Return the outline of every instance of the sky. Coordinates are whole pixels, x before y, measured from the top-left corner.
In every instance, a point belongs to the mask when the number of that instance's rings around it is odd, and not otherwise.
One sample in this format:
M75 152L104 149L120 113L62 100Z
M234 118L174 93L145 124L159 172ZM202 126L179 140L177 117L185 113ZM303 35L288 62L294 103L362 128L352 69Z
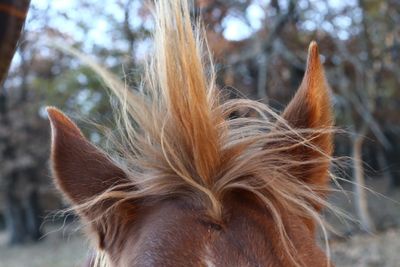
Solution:
M109 15L121 22L124 20L124 11L118 6L117 2L122 0L101 0L101 5L99 5L99 0L84 0L90 4L86 9L91 9L90 12L81 7L81 0L31 0L31 6L38 10L47 11L49 15L49 19L47 23L54 28L62 32L67 36L71 36L75 41L83 44L82 50L90 51L93 46L107 47L126 46L126 42L110 39L110 34L113 30L113 26L106 18L106 16L93 16L93 8L101 8L95 12ZM334 11L339 11L347 6L353 7L357 6L356 0L297 0L298 8L313 10L310 12L305 12L300 26L307 30L312 31L322 28L323 30L336 33L340 39L347 39L349 36L349 29L352 23L349 17L345 16L335 16L333 20L333 24L327 23L324 19L328 12L327 6ZM247 38L260 29L267 17L276 15L267 13L264 8L269 4L270 0L253 0L246 10L245 15L246 20L236 14L229 14L222 23L224 36L229 40L239 41ZM133 28L139 28L142 22L138 14L140 5L138 1L134 1L132 5L131 18L131 24ZM141 59L147 52L150 46L150 42L145 40L138 45L135 49L136 56ZM31 31L40 30L42 22L36 20L29 13L26 26ZM89 26L88 32L84 32L76 23L80 21ZM281 0L280 3L284 13L289 0ZM145 25L150 31L152 26L151 21L146 21ZM83 102L87 102L87 96L83 95L81 97ZM46 43L40 52L44 54ZM121 50L126 51L126 47L121 47ZM14 57L15 61L18 61L18 57ZM358 12L355 8L353 12Z
M62 31L73 35L79 41L84 40L89 43L101 41L105 46L114 44L107 37L107 32L111 30L111 25L105 20L103 16L95 17L85 17L84 11L78 10L80 0L32 0L31 5L43 10L48 8L50 13L53 14L51 23ZM298 0L297 5L301 8L305 8L311 4L313 12L308 12L301 26L311 31L321 28L327 31L335 31L341 39L348 39L348 29L352 22L348 16L336 16L333 21L335 25L330 25L330 23L324 22L324 16L328 13L327 5L333 10L339 10L347 6L357 6L356 0L348 0L344 1L340 0ZM269 4L270 0L254 0L252 4L246 9L246 18L248 23L234 14L230 14L223 22L224 31L223 34L229 40L242 40L250 36L261 27L266 14L263 8ZM103 12L109 14L122 21L124 16L123 11L117 6L117 0L102 0ZM76 28L75 20L84 20L89 23L91 29L86 36ZM131 25L138 27L141 23L139 16L132 16ZM137 14L139 7L139 1L134 1L132 6L133 14ZM28 19L28 25L31 29L35 27L35 21ZM281 0L280 3L283 8L287 7L287 0ZM61 12L67 14L68 18L55 15ZM89 0L89 2L98 3L98 0ZM151 22L148 26L151 27Z

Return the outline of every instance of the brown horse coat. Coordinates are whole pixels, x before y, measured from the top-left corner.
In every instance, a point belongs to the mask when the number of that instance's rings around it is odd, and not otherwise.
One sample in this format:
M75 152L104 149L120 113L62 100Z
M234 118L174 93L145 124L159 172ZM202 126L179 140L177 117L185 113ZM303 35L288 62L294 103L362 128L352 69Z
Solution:
M89 142L74 123L56 108L48 108L52 131L52 166L56 183L90 228L90 236L98 242L99 261L108 266L175 266L300 266L315 267L328 266L330 262L315 241L315 226L321 222L318 213L323 206L329 182L328 171L332 150L332 115L328 88L315 42L310 45L306 73L298 92L280 117L266 106L255 101L241 99L222 101L214 83L213 65L208 76L201 54L201 43L192 28L187 3L183 1L158 1L156 8L155 58L150 62L144 83L149 89L142 95L125 91L113 82L108 83L122 102L119 129L122 137L118 152L124 159L115 160ZM255 110L261 116L229 119L230 112L243 107Z

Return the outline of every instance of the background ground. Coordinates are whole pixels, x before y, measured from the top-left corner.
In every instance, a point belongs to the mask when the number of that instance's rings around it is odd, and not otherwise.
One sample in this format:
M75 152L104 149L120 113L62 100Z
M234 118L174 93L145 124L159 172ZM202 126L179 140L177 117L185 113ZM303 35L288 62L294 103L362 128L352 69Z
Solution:
M25 245L21 247L13 247L9 248L0 246L0 267L80 267L84 261L87 251L88 246L86 240L79 234L68 234L60 232L56 232L51 234L39 244L33 245ZM337 267L394 267L399 266L400 258L400 230L388 230L388 231L375 235L368 236L364 235L356 235L344 241L335 241L331 242L332 257Z
M7 247L4 242L6 238L6 234L0 234L0 267L81 267L87 254L88 248L88 243L79 232L74 232L70 229L66 231L59 229L51 229L52 233L50 233L42 240L38 243L33 243L21 246Z

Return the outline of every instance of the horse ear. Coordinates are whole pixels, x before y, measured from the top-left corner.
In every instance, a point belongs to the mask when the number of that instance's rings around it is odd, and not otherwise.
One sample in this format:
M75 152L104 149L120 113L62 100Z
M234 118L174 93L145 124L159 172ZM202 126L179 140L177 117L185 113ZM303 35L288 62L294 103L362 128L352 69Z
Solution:
M78 127L66 116L60 111L55 108L51 107L46 109L51 123L52 135L52 141L51 160L53 175L56 183L59 188L74 205L82 204L94 197L99 195L112 187L117 185L128 184L129 180L125 172L114 163L108 156L93 145L85 138ZM99 247L103 249L107 247L106 240L111 240L108 235L112 235L112 229L115 225L111 220L115 219L115 216L108 216L101 221L97 221L98 209L93 209L80 212L81 216L90 222L90 228L98 238ZM98 206L97 207L104 211L111 203L109 201Z
M298 147L290 151L291 155L301 162L314 161L319 163L301 165L303 166L293 170L294 174L302 179L309 184L317 187L324 188L328 183L328 173L330 162L329 157L332 153L333 147L333 140L331 128L333 123L333 117L330 98L329 87L326 81L323 68L319 56L318 47L316 43L312 42L309 47L306 71L300 87L295 95L284 111L282 116L293 129L308 129L317 131L305 137L310 140L313 148L305 145Z
M111 159L89 142L83 135L78 127L66 116L56 108L50 107L46 109L51 123L52 135L51 161L53 174L56 183L59 188L73 204L81 204L93 197L102 193L112 186L122 183L127 180L125 173L113 163Z

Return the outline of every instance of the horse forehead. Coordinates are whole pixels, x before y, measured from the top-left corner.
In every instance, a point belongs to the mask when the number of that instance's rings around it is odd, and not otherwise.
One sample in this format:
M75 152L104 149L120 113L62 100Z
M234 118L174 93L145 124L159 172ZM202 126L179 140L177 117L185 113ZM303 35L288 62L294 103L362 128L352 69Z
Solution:
M154 208L140 223L140 227L132 230L132 234L126 235L127 241L121 259L125 262L124 266L203 266L203 252L206 248L211 234L208 228L203 225L202 219L204 212L192 209L187 206L183 206L178 203L166 202Z
M124 263L116 266L163 266L167 267L194 266L220 267L227 266L293 266L283 255L281 237L274 221L268 212L242 198L226 204L228 214L226 223L221 231L206 220L203 211L195 209L172 202L167 202L158 206L143 219L140 228L136 228L134 233L126 235L127 241L121 259ZM309 266L324 266L325 257L320 252L313 239L313 234L309 232L307 227L296 218L285 218L288 233L293 239L294 245L300 248L300 252L305 255L315 255L314 259L311 259Z
M268 234L265 230L269 228L267 221L257 218L258 214L254 209L243 211L243 204L237 203L228 216L228 220L221 230L208 220L203 211L173 203L164 203L151 212L141 223L140 233L136 233L130 237L130 240L125 248L125 254L123 258L128 258L130 263L125 265L128 266L229 266L253 266L264 265L271 257L267 255L272 245L266 237Z

